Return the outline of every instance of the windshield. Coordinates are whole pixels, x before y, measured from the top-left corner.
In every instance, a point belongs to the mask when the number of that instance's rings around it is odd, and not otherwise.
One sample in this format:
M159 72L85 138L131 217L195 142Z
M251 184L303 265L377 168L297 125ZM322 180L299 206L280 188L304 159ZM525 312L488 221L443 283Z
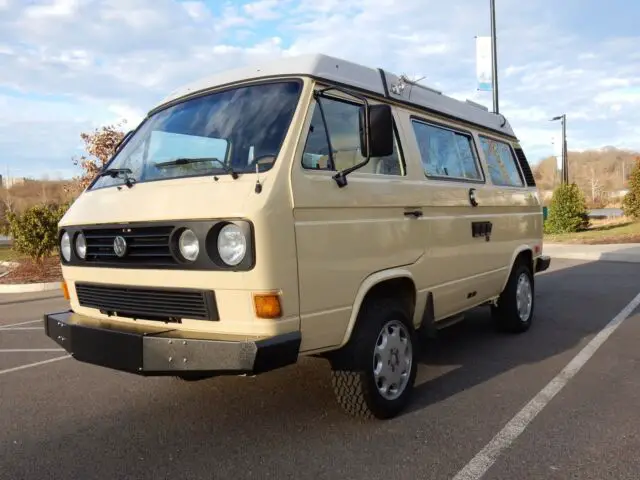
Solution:
M107 167L113 174L99 177L91 189L123 184L126 178L133 179L135 183L195 176L236 174L255 173L257 162L261 173L271 168L278 154L296 108L302 83L298 81L282 81L235 88L185 101L155 113L144 123ZM117 169L127 169L124 174Z

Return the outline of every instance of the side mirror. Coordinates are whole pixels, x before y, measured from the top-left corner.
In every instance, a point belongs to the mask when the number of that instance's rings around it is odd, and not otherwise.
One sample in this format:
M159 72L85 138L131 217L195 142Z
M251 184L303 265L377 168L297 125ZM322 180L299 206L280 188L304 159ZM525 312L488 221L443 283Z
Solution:
M384 104L361 106L359 113L360 145L362 156L366 158L373 157L384 157L392 154L394 150L393 121L391 106ZM366 119L366 111L368 109L368 119L368 125Z

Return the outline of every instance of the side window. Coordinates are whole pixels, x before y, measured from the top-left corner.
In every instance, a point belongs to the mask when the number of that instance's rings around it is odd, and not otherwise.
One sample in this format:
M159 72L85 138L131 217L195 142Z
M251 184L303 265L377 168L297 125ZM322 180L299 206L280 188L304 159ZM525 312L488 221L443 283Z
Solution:
M316 102L303 156L302 164L305 169L337 171L350 167L365 160L360 151L359 130L359 110L358 105L344 101L323 97L319 99L321 106ZM362 173L392 175L404 175L396 137L394 145L394 151L391 155L381 158L371 158L368 164L354 172L352 174ZM335 165L331 165L331 160L329 154L329 146L327 141L327 129L329 135ZM322 111L326 120L327 128L326 130L322 116Z
M468 134L414 120L411 120L420 152L423 167L427 176L473 181L482 181L483 179L474 151L472 137Z
M510 147L507 143L480 136L480 141L488 166L490 176L493 184L500 186L512 186L519 187L523 186L523 180L518 170L517 164Z

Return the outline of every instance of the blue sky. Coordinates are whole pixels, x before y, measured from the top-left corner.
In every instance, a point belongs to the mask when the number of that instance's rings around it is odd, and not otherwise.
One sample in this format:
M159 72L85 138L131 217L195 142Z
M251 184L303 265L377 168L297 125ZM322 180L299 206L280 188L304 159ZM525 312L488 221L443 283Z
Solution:
M321 52L410 75L427 76L423 82L459 99L469 98L491 107L491 93L476 92L474 36L489 34L489 1L465 0L446 2L431 0L206 0L0 0L0 173L21 176L67 178L78 173L71 160L82 153L80 134L96 127L126 119L134 127L146 110L177 86L220 70L300 53ZM568 148L580 150L610 146L640 150L640 35L636 21L640 16L640 3L627 1L564 0L496 0L501 111L509 118L533 162L554 153L552 137L560 133L560 124L547 121L554 115L568 114Z

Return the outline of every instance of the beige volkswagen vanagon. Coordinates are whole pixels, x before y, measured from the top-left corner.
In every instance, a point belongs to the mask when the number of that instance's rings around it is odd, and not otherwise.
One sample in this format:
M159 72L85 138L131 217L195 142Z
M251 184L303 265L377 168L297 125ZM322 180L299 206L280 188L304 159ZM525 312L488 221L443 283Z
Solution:
M60 224L60 246L65 292L71 310L45 315L46 334L82 362L145 376L162 375L195 380L223 374L257 374L295 364L301 356L318 356L330 361L336 398L349 414L386 419L401 413L411 399L421 342L474 307L489 305L498 328L515 333L527 331L534 315L534 274L549 268L550 258L542 255L542 210L531 169L507 119L475 103L459 101L381 69L367 67L323 55L308 55L218 74L179 89L154 108L134 131L127 135L110 162L67 212Z

